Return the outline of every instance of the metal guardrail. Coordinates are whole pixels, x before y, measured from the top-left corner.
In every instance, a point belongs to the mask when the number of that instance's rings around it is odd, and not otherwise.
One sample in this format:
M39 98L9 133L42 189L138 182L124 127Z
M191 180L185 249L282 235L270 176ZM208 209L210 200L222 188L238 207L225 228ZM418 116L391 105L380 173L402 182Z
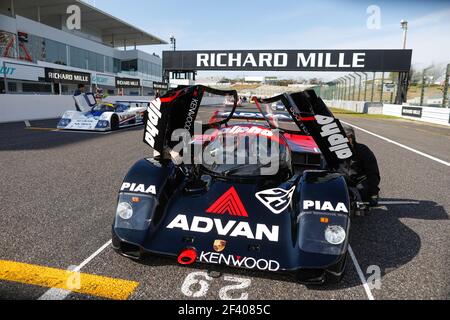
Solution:
M395 103L397 94L399 77L396 73L372 73L358 72L343 76L328 83L315 86L314 88L319 95L328 100L361 101L379 102L388 103ZM409 76L408 82L407 103L412 105L431 106L436 106L449 108L449 95L450 69L450 63L445 66L446 67L433 65L418 71L412 70Z

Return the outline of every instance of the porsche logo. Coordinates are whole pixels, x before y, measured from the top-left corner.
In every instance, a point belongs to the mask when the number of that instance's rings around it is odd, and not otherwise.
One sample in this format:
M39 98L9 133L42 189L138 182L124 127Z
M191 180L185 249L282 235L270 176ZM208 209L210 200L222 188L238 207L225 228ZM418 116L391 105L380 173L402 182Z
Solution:
M224 240L215 240L213 246L214 251L219 252L223 251L224 250L226 245L226 241Z

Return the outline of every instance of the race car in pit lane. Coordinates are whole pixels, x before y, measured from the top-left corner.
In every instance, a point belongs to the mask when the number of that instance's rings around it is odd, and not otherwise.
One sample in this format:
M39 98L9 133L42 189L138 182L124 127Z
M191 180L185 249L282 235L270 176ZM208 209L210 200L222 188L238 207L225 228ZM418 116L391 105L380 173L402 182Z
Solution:
M234 107L235 105L240 107L240 105L241 107L243 102L241 98L238 98L237 102L235 103L234 99L231 97L231 98L229 97L225 98L224 103L224 104L229 107Z
M283 103L281 102L283 101L278 101L274 103L273 102L271 106L272 110L285 110L285 107Z
M202 86L193 86L170 92L152 102L147 110L144 140L153 150L153 156L137 161L127 173L119 190L115 217L112 226L112 247L122 255L135 259L156 255L171 257L180 264L205 263L272 272L293 274L299 282L312 284L335 283L343 277L347 258L350 220L357 209L356 198L352 195L340 168L352 155L352 149L339 122L313 91L284 94L270 99L260 100L253 98L259 112L235 112L236 107L219 109L212 100L214 95L223 102L223 96L237 100L237 92L218 90ZM169 139L180 127L188 131L193 138L179 146L179 139ZM263 156L243 164L235 161L240 152L246 157L266 154L271 161L263 161ZM193 120L202 121L202 131L195 134ZM270 107L280 100L285 106L283 111L274 110ZM223 161L227 155L234 161Z
M98 103L93 94L87 93L73 97L77 110L70 110L65 112L57 125L57 129L76 130L105 131L116 130L120 128L144 124L144 113L150 102L143 100L127 100L111 102L106 102Z

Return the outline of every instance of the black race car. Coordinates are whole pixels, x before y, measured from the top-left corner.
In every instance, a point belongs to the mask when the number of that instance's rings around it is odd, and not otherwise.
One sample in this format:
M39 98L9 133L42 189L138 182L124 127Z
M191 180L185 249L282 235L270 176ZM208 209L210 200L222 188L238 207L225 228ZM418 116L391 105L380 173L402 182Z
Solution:
M352 149L339 122L313 91L284 94L270 99L260 100L253 98L257 110L235 113L236 104L229 106L223 105L224 97L238 99L236 91L221 91L202 86L191 86L170 92L152 102L147 110L144 140L153 150L153 155L134 164L125 177L119 192L117 209L112 228L113 248L123 255L137 260L147 253L172 257L182 264L205 263L275 272L290 272L301 282L317 284L340 281L345 269L351 217L357 208L357 204L340 169L352 155ZM260 157L251 163L219 162L225 156L234 161L239 153L245 157L267 154L270 161L263 162ZM286 107L275 110L270 106L281 103ZM180 139L169 139L175 135ZM184 132L177 136L177 130Z

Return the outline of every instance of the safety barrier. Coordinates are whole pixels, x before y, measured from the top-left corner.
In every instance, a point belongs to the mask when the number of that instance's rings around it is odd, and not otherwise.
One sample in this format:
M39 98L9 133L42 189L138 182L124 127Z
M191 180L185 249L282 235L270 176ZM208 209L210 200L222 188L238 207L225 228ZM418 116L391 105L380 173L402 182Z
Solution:
M420 106L402 105L374 103L361 101L351 101L329 100L323 100L327 105L335 108L342 109L358 113L375 114L380 114L400 117L408 119L421 121L431 123L450 126L450 108L428 107Z
M383 114L386 115L396 116L408 119L450 126L450 108L428 107L419 106L401 105L387 104L383 104Z
M332 100L323 100L328 106L332 107L346 110L358 113L375 114L381 114L383 106L381 103L377 102L355 101Z
M75 110L75 104L72 96L68 95L33 95L11 94L0 94L0 123L13 122L29 120L38 120L56 118L61 117L66 110ZM111 96L104 100L111 102L118 100L150 100L154 97L146 96Z
M73 100L72 96L58 95L29 95L7 94L2 94L0 97L0 123L21 121L28 120L36 120L54 118L60 117L67 110L75 110L74 100Z

